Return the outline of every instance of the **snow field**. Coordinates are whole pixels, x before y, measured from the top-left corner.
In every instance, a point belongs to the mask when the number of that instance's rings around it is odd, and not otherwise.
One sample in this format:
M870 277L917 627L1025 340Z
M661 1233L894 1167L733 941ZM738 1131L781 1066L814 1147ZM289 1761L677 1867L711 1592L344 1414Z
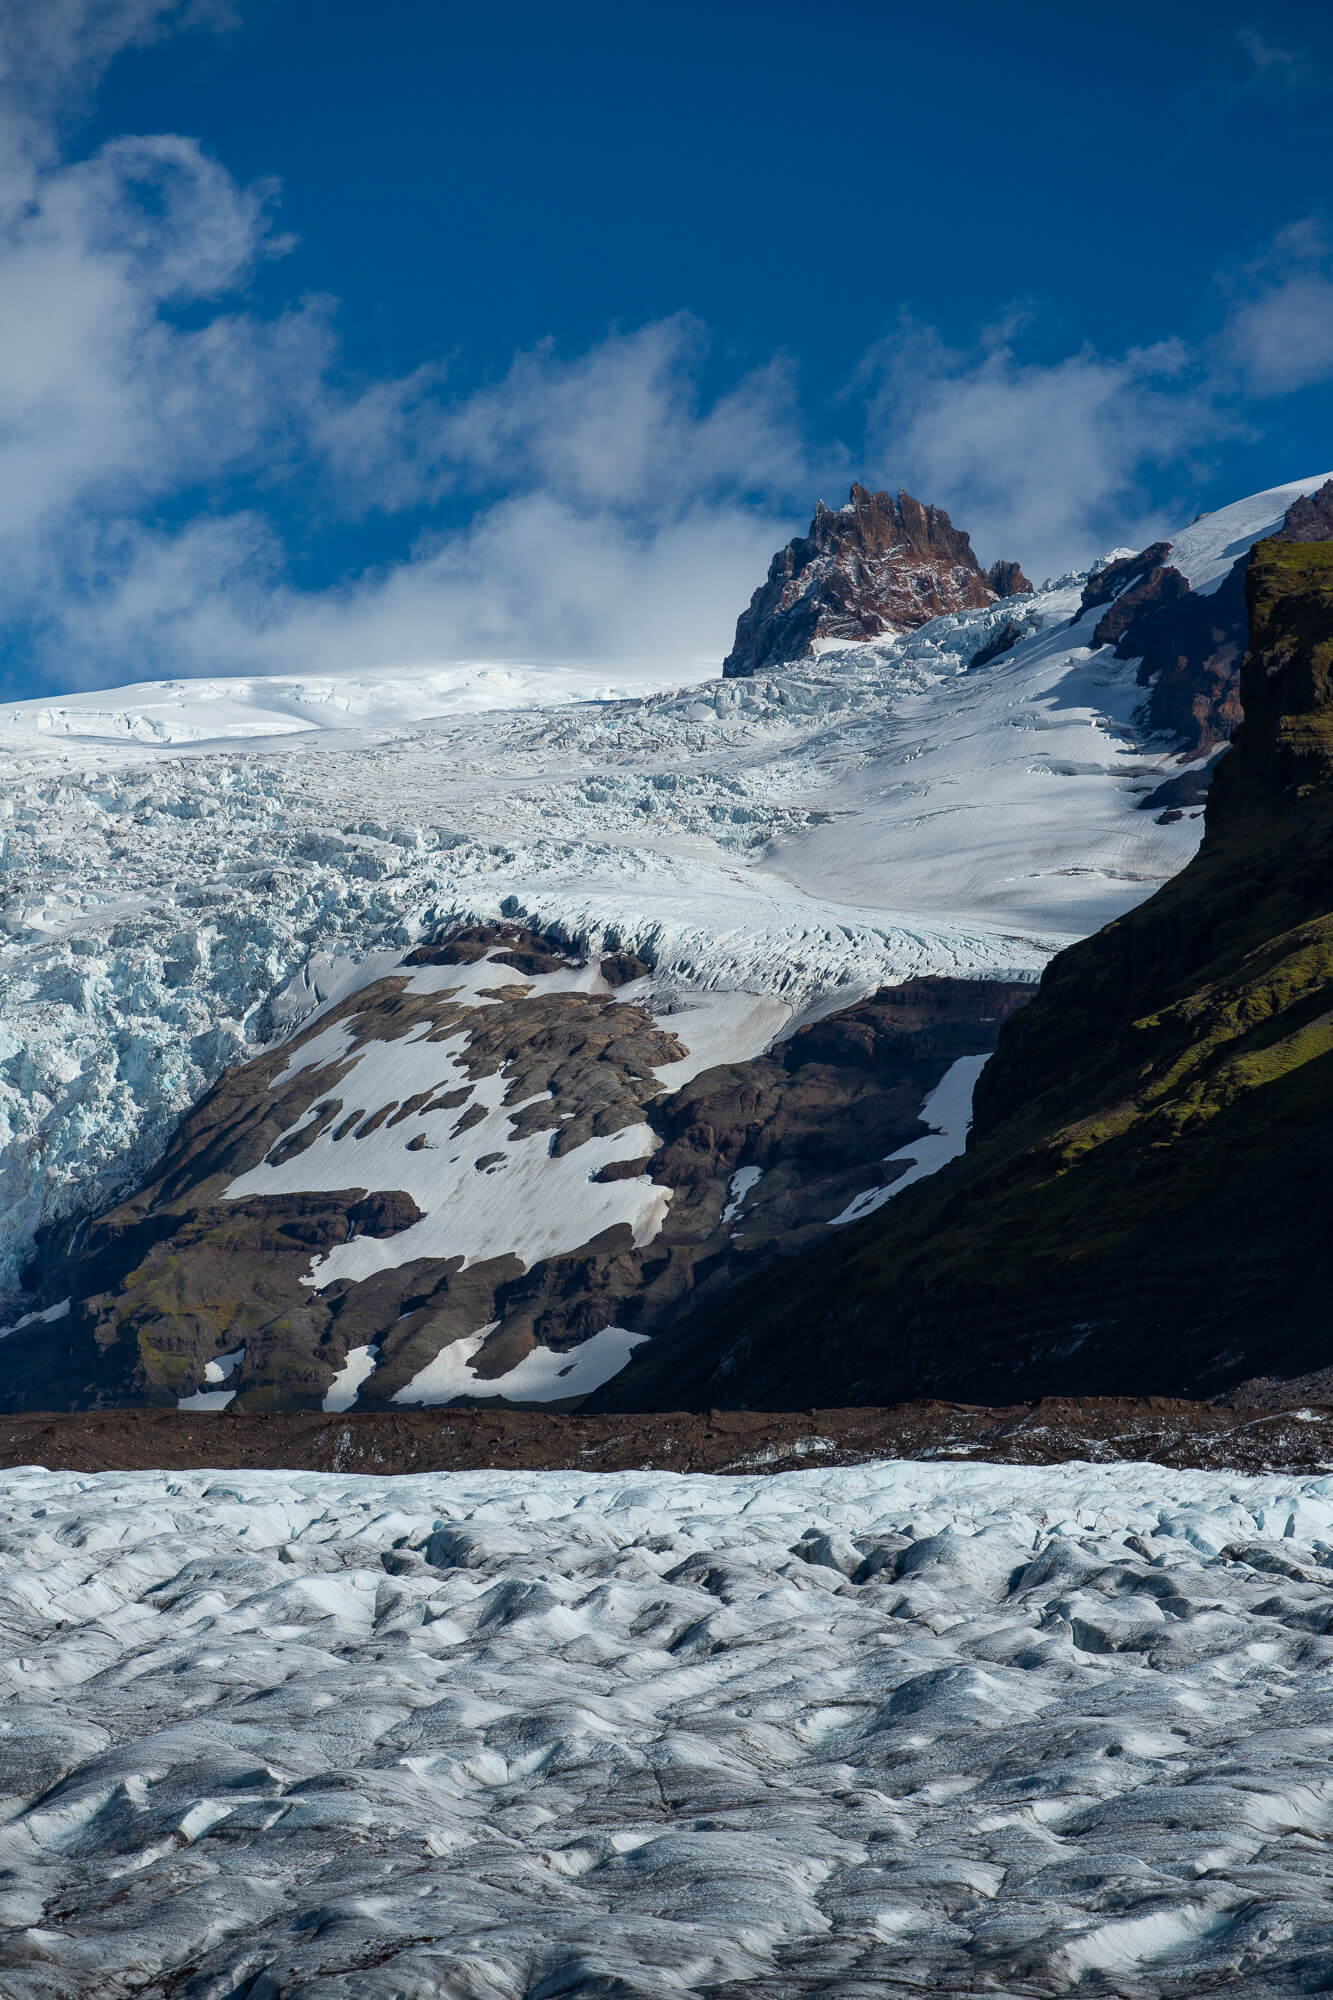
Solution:
M645 1159L660 1142L643 1121L552 1156L558 1126L519 1138L513 1121L528 1104L550 1099L547 1091L519 1100L505 1071L473 1079L463 1058L470 1036L467 1028L433 1041L428 1020L396 1040L362 1039L354 1016L319 1031L294 1050L276 1082L305 1069L329 1070L329 1089L357 1108L358 1130L336 1122L302 1150L274 1165L267 1159L229 1183L227 1199L342 1189L407 1190L423 1212L419 1222L389 1237L360 1236L312 1258L307 1284L320 1288L426 1257L474 1262L511 1253L527 1266L585 1243L612 1226L625 1223L640 1246L660 1232L672 1193L643 1175L605 1183L596 1177L609 1163ZM711 1065L758 1055L790 1018L790 1007L764 996L731 991L682 996L646 977L617 989L616 1000L639 1005L687 1046L685 1057L658 1065L654 1072L669 1095ZM527 998L574 992L613 997L596 963L535 975L521 973L490 955L470 965L420 967L403 974L407 992L443 994L459 1006L487 1010L507 987ZM503 1381L548 1386L539 1401L576 1392L558 1384L571 1371L562 1358L541 1349ZM362 967L331 968L327 984L339 1000L382 971L379 953ZM623 1367L636 1338L607 1328L597 1354ZM417 1377L397 1400L441 1402L439 1371L432 1363L420 1395ZM443 1090L458 1100L445 1112L426 1104L385 1121L384 1113ZM270 1150L279 1151L321 1111L317 1102ZM596 1380L581 1380L585 1392L617 1371L588 1356ZM469 1363L491 1329L484 1329L458 1359ZM462 1394L475 1379L469 1366L452 1393ZM188 1399L186 1407L226 1407Z
M277 2000L575 2000L949 1994L1284 1995L1327 1990L1333 1971L1327 1856L1333 1818L1328 1673L1333 1654L1333 1480L1178 1473L1147 1465L1027 1467L895 1463L758 1478L488 1473L381 1479L274 1473L6 1474L0 1492L5 1708L0 1721L0 1985L9 2000L175 1996Z

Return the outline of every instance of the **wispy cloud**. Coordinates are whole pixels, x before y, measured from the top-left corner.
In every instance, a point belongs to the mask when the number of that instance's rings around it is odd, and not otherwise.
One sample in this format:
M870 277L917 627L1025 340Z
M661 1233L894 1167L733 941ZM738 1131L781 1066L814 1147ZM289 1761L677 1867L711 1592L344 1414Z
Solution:
M1244 270L1234 284L1232 309L1221 341L1224 357L1239 373L1247 389L1260 396L1289 393L1328 379L1333 373L1333 254L1318 224L1308 218L1283 230L1263 257Z
M1215 330L1191 348L1170 337L1114 355L1084 345L1053 361L1024 358L1024 342L1042 330L1030 308L1016 309L964 350L949 347L934 330L907 320L869 351L857 382L867 401L867 462L871 476L905 484L954 511L986 558L1014 554L1031 569L1057 571L1082 564L1114 543L1140 545L1164 530L1192 499L1191 482L1212 447L1252 430L1266 401L1333 380L1333 253L1316 223L1306 219L1282 230L1259 258L1226 276Z
M1149 467L1172 463L1219 433L1224 423L1180 342L1168 340L1109 358L1086 346L1052 363L1024 361L1016 349L1012 319L969 351L952 350L931 330L908 322L869 354L862 375L869 393L869 445L874 471L954 509L987 559L1002 553L1049 572L1060 572L1117 541L1144 543L1163 523L1144 498L1143 481Z
M1233 39L1235 45L1247 59L1255 73L1270 80L1293 82L1303 80L1308 73L1309 65L1305 56L1272 40L1255 26L1245 26L1235 32Z

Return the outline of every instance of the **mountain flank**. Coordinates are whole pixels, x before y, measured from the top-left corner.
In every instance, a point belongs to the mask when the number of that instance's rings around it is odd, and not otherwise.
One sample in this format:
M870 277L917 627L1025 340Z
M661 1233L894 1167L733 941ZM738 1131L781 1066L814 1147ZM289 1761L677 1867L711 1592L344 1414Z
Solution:
M1273 1377L1316 1394L1333 1380L1333 1264L1324 1212L1333 1150L1333 542L1306 538L1333 528L1333 482L1255 550L1244 579L1251 641L1239 683L1245 719L1211 789L1199 855L1152 899L1051 962L1034 1002L1008 1020L977 1087L967 1155L897 1198L889 1208L686 1329L670 1362L673 1398L790 1408L814 1395L875 1403L928 1393L988 1401L1021 1394L1218 1394ZM645 1409L664 1393L665 1344L634 1362L603 1400Z
M764 1056L710 1065L681 1083L670 1074L689 1046L660 1022L651 968L623 952L590 962L554 939L513 924L455 926L255 1060L230 1070L182 1121L160 1165L134 1194L91 1221L44 1238L32 1277L57 1310L39 1335L0 1340L0 1409L91 1408L141 1403L216 1410L371 1409L498 1398L568 1407L581 1401L639 1340L665 1329L693 1296L722 1294L777 1251L822 1237L887 1155L924 1135L921 1106L955 1062L993 1049L1000 1021L1033 992L1021 982L924 978L888 988L790 1035Z

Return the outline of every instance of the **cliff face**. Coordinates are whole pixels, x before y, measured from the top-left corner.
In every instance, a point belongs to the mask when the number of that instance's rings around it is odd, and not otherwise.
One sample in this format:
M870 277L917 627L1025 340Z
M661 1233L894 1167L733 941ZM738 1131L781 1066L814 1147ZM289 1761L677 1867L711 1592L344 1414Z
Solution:
M1031 1393L1221 1393L1258 1378L1309 1379L1308 1395L1333 1391L1333 1263L1324 1211L1333 1147L1333 542L1301 539L1321 525L1306 506L1279 537L1258 546L1246 577L1250 643L1240 683L1245 718L1209 796L1205 840L1196 860L1146 904L1053 961L1032 1004L1012 1016L978 1085L968 1154L796 1269L789 1264L712 1320L688 1328L674 1374L700 1402L794 1407L810 1400L876 1401L932 1393L979 1400ZM617 1384L620 1396L654 1396L645 1364Z
M773 558L767 579L738 621L735 642L722 670L727 677L742 677L776 664L808 656L817 640L859 641L917 627L943 613L983 607L1005 597L1028 593L1033 588L1015 562L996 562L988 573L981 569L966 533L956 529L945 511L919 503L907 494L870 493L860 484L852 486L848 505L834 512L819 504L808 534L792 541Z
M1251 556L1247 548L1217 589L1202 595L1191 590L1185 577L1170 563L1170 543L1155 543L1136 556L1121 559L1093 575L1084 591L1080 612L1108 606L1094 630L1093 644L1111 646L1118 658L1138 661L1137 680L1148 690L1144 716L1151 731L1172 738L1186 757L1202 757L1230 738L1241 718L1239 675L1248 632L1244 582Z

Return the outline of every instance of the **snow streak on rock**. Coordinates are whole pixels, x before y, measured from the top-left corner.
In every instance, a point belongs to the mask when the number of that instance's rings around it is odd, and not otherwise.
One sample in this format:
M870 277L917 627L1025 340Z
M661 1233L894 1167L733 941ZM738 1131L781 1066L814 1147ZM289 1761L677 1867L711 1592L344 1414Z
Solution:
M933 1992L1286 1995L1326 1990L1333 1962L1325 1857L1333 1823L1325 1675L1333 1658L1333 1480L1171 1472L1145 1465L1032 1468L893 1464L755 1478L476 1473L391 1480L279 1474L7 1474L0 1506L7 1558L0 1603L5 1655L0 1985L12 2000L264 1994L339 2000L703 1995L727 2000Z

